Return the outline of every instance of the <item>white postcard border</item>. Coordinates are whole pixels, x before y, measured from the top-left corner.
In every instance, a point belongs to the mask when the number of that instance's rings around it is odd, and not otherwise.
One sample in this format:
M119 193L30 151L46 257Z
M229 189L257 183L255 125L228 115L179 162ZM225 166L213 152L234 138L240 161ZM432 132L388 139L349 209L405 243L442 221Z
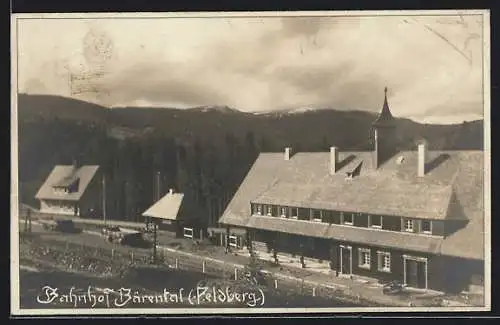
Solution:
M311 11L295 12L291 11L271 12L212 12L190 13L44 13L36 14L28 13L11 15L11 176L11 192L10 196L11 210L11 261L10 265L11 275L11 314L17 316L49 315L53 316L74 315L103 315L162 314L166 315L181 314L187 315L200 314L243 314L282 313L323 313L396 312L460 312L491 311L491 130L490 111L491 107L490 98L490 14L488 10L395 10L393 11ZM484 104L484 177L485 275L485 307L401 307L321 308L164 308L150 309L132 308L74 309L21 309L19 298L19 248L18 161L18 153L17 78L17 34L18 30L17 22L21 19L102 19L125 18L143 19L164 18L194 18L255 17L342 16L444 16L447 15L480 15L483 19L483 82Z

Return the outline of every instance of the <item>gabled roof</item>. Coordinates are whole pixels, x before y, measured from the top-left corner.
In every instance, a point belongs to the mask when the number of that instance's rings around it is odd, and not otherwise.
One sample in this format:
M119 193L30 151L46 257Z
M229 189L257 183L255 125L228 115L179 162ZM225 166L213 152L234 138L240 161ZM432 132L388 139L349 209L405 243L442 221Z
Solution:
M184 194L180 193L168 193L154 204L142 214L143 216L162 219L171 220L178 220L179 211L183 202Z
M250 202L257 202L320 208L359 212L389 214L401 216L411 216L416 218L465 220L466 225L449 236L445 238L441 249L443 254L473 258L484 258L483 235L484 231L483 198L483 151L427 151L426 170L424 177L418 177L418 155L416 151L404 151L397 154L377 168L373 168L373 152L339 152L338 171L333 175L329 174L330 153L297 153L286 162L281 153L261 153L257 159L219 220L223 224L244 227L258 221L250 220ZM351 172L363 161L358 175L346 181L346 173ZM278 222L287 222L278 218Z
M86 165L76 168L71 165L56 165L53 169L35 196L35 198L43 200L45 199L73 201L79 201L100 167L96 165ZM71 193L60 192L54 191L54 187L67 187L76 183L74 182L78 182L78 186Z
M275 177L285 162L281 153L261 153L253 165L235 194L231 200L219 221L228 225L241 226L245 226L250 215L250 201L269 188L275 180Z

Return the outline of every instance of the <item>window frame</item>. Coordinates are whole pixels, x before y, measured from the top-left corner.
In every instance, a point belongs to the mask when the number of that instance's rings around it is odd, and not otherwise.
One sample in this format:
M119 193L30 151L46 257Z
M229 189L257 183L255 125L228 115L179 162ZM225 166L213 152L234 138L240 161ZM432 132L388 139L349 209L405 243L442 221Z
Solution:
M237 248L238 246L238 236L234 235L231 235L231 233L228 237L228 242L230 247L232 247ZM234 243L233 241L234 239Z
M368 270L371 269L371 250L368 248L358 248L358 266L359 268L368 269ZM366 263L366 256L368 256L368 263Z
M283 218L288 218L288 207L281 206L280 209L280 217ZM285 214L283 214L283 209L285 212Z
M432 221L430 220L421 220L420 225L420 229L422 233L427 234L432 234ZM429 230L423 230L423 226L422 226L424 222L427 222L429 225Z
M381 229L383 228L383 216L381 215L369 215L369 226L370 228ZM373 224L373 217L377 217L380 218L380 224Z
M183 237L186 238L193 239L194 235L194 230L193 228L185 227L183 229ZM190 235L186 234L186 231L190 231L191 233Z
M414 221L413 219L405 218L403 222L403 228L405 232L414 232ZM411 228L408 228L407 225L409 221L411 225Z
M392 269L392 257L390 252L386 251L377 251L377 270L380 272L391 273ZM388 257L388 267L385 267L386 257Z
M322 210L318 209L311 209L311 212L312 216L311 221L316 222L322 222L322 217L323 215ZM319 218L317 218L316 219L315 212L319 212Z
M349 213L346 213L341 212L341 216L342 222L343 225L347 225L351 226L354 225L354 213L350 213L350 219L351 217L351 221L349 222L346 221L345 218L347 214L349 214Z

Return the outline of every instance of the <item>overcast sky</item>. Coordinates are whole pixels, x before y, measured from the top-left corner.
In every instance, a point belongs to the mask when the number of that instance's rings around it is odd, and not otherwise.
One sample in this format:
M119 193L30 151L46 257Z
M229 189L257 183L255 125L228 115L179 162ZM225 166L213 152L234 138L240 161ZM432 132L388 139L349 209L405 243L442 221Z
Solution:
M383 89L387 86L390 107L394 115L432 123L450 123L482 118L482 16L449 16L433 17L413 16L373 17L269 17L126 19L39 19L21 20L18 24L18 76L20 92L36 94L55 94L92 101L108 106L156 106L181 108L204 105L225 105L244 111L266 111L309 107L379 111L383 101Z

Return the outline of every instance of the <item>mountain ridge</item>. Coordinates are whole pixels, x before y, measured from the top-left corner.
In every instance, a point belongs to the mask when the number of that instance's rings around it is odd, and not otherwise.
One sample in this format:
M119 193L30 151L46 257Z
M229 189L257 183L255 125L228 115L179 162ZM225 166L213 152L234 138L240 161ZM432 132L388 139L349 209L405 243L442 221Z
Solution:
M38 100L42 103L47 103L41 107L47 114L49 109L58 110L57 106L52 108L47 105L49 103L65 101L74 109L83 108L83 106L89 106L84 109L118 110L158 110L200 112L237 113L242 115L269 116L297 115L322 111L331 112L350 112L354 113L361 112L376 116L379 112L372 112L355 109L351 110L342 110L324 107L302 106L282 109L259 111L242 111L236 108L226 105L203 105L184 108L175 107L145 106L108 106L97 104L87 101L68 97L53 95L36 95L21 93L18 96L18 103L26 103L30 98ZM416 121L410 118L400 117L396 119L409 120L415 123L423 125L433 125L437 126L452 125L457 125L462 123L424 123ZM481 121L484 119L476 119L465 122L470 123ZM69 112L66 113L61 116L67 116ZM19 106L24 106L20 104Z
M270 114L256 114L239 111L227 106L201 106L190 109L134 107L126 107L109 109L104 106L64 97L44 95L30 95L20 94L18 98L18 115L20 125L55 121L63 121L79 124L98 126L108 130L108 135L119 139L134 137L152 136L194 139L198 137L204 139L220 139L231 133L242 140L248 133L253 133L259 141L267 141L272 143L267 150L280 150L284 146L292 145L307 150L321 146L324 150L329 144L351 149L364 150L370 148L372 122L379 115L373 112L326 109L307 110L289 114L282 114L278 111ZM426 138L438 149L445 148L460 149L475 148L480 149L483 145L483 121L479 120L455 124L422 124L409 119L395 117L399 137L406 147L413 146L415 139Z

